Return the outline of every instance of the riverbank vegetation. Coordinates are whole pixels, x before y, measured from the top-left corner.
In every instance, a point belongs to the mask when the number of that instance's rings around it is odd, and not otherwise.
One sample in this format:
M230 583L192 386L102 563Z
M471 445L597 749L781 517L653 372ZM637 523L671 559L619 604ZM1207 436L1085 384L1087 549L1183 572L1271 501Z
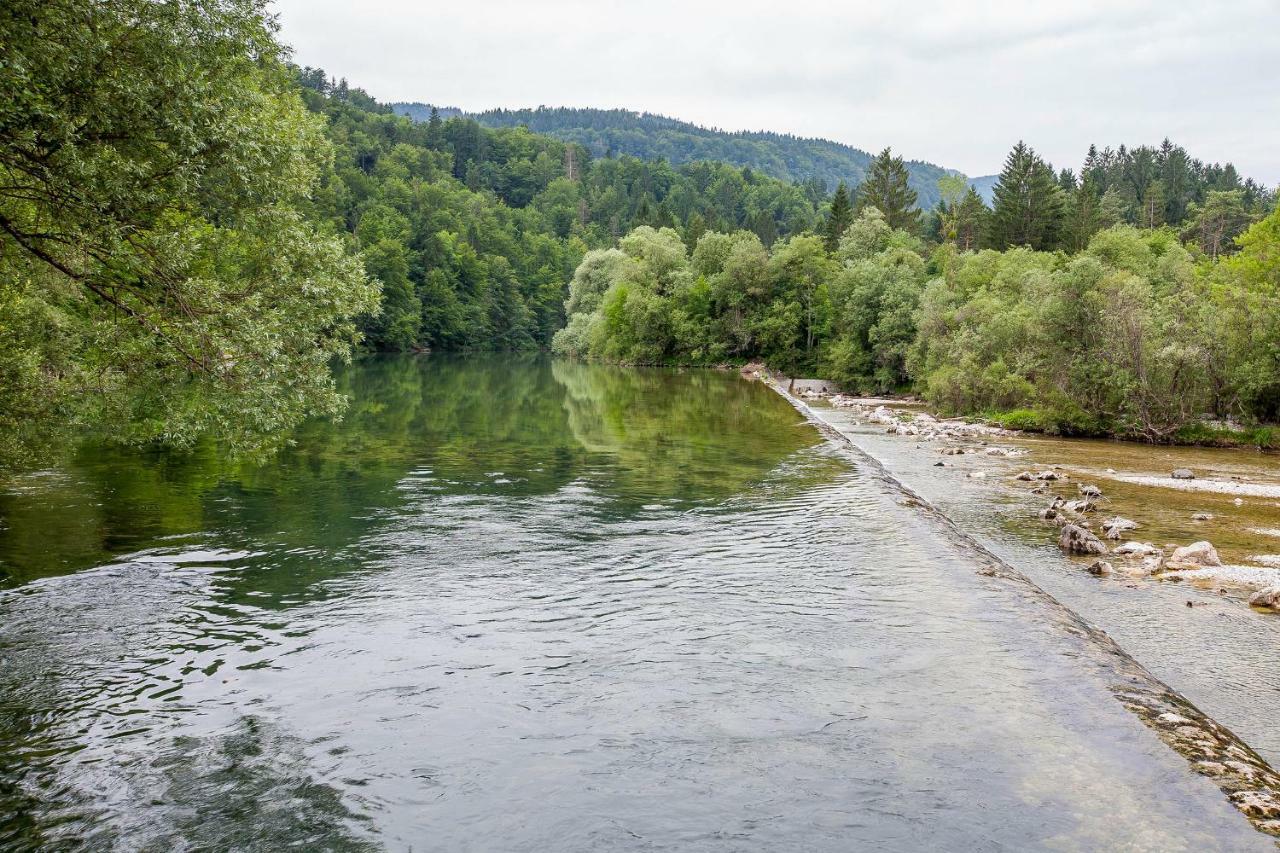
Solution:
M1090 150L1079 175L1055 170L1021 142L1012 150L989 207L961 175L942 174L922 196L919 169L887 150L859 166L859 184L831 183L832 172L787 182L743 162L641 160L534 133L522 126L488 128L463 116L413 121L320 69L291 67L264 0L183 0L174 3L17 0L0 13L7 39L0 84L0 464L58 432L102 427L118 440L188 445L211 433L248 452L271 447L307 415L336 413L344 406L330 375L332 363L362 350L539 349L621 362L709 364L759 358L790 371L823 373L856 390L920 390L939 408L965 413L1025 409L1043 429L1167 438L1188 434L1201 412L1250 423L1278 417L1276 231L1273 195L1228 167L1202 163L1179 147Z
M0 460L13 459L60 428L103 423L117 439L185 444L213 432L245 451L274 443L307 413L334 413L341 407L331 377L332 361L349 355L358 338L356 318L377 310L379 293L345 243L307 220L304 204L332 163L323 125L302 107L263 4L249 0L118 1L104 4L73 0L12 0L0 12L4 43L0 72Z
M1091 173L1068 194L1067 181L1020 143L1010 155L991 210L961 187L945 187L938 242L926 240L908 216L909 194L873 189L890 211L868 204L836 240L801 234L767 248L749 233L706 233L688 254L674 230L636 229L613 249L588 253L570 285L568 325L554 340L557 353L637 363L717 363L759 359L792 373L818 373L860 393L916 391L943 413L995 415L1007 425L1075 435L1116 435L1155 441L1227 442L1246 439L1222 422L1255 425L1280 419L1280 211L1247 225L1275 200L1259 187L1210 190L1201 170L1202 201L1179 201L1186 216L1179 224L1111 222L1089 211L1112 209L1123 219L1142 217L1142 198L1167 204L1170 196L1134 193L1126 201L1113 183L1100 193ZM884 170L905 191L902 172L886 154ZM1276 432L1262 428L1250 439L1272 447ZM965 222L965 206L975 211L977 222Z

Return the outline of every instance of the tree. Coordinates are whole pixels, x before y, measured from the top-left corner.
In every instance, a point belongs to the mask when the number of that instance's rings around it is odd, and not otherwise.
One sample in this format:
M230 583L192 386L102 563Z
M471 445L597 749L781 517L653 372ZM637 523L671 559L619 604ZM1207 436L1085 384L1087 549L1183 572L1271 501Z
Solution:
M307 114L281 57L272 18L258 0L192 0L165 4L145 0L11 0L0 14L6 45L0 78L0 289L56 325L64 352L50 363L42 340L9 341L0 361L25 361L47 377L46 403L63 406L61 416L107 419L118 437L185 444L214 431L244 449L262 447L310 412L336 412L342 404L330 378L330 361L348 354L358 335L352 318L376 308L377 290L339 240L319 235L299 215L330 155L319 122Z
M1074 252L1082 251L1088 244L1090 238L1099 228L1100 222L1099 203L1090 173L1086 171L1084 179L1071 194L1066 214L1064 233L1064 247Z
M824 228L824 243L828 252L834 252L838 247L840 237L852 222L854 215L847 186L842 180L838 185L831 202Z
M938 210L940 239L954 244L962 251L976 249L989 211L979 195L964 175L947 175L937 181L941 198Z
M1039 250L1055 248L1060 238L1064 203L1063 195L1051 167L1020 140L1009 154L994 190L994 207L989 222L988 240L993 247L1001 249L1017 246L1027 246Z
M1099 228L1107 228L1128 221L1129 207L1118 190L1114 187L1109 187L1102 195L1098 202L1097 223Z
M891 228L917 233L920 227L920 211L916 206L918 195L908 184L909 175L902 158L893 156L890 148L885 148L873 161L865 179L858 187L856 207L857 213L871 206L881 210Z
M975 189L971 185L957 208L953 218L954 224L954 236L953 241L961 251L969 251L977 249L990 214L990 210Z
M822 318L820 308L823 298L823 290L835 264L824 250L824 245L816 237L796 236L779 245L771 259L770 269L775 281L775 292L783 302L793 301L799 305L805 358L811 357Z
M1183 239L1195 240L1204 253L1215 259L1221 254L1231 251L1233 238L1249 224L1250 217L1244 206L1243 190L1210 190L1202 205L1191 204L1188 211L1188 226L1183 233Z

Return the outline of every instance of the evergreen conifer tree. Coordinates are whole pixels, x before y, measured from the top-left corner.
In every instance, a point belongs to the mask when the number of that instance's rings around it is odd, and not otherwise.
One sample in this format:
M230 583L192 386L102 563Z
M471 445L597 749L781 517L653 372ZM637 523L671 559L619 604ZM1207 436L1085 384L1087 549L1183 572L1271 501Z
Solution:
M854 217L852 205L847 187L843 181L838 184L831 203L824 229L824 243L828 252L834 252L838 247L840 238L848 227L852 224Z
M908 173L902 158L893 156L890 148L885 148L873 161L865 179L858 187L856 209L858 213L869 207L875 207L883 213L886 221L892 228L915 233L919 230L921 215L917 206L917 193L908 186Z
M1063 221L1064 196L1052 168L1029 147L1019 141L1009 154L994 191L994 208L989 221L988 243L999 250L1023 245L1038 250L1054 249L1059 242Z

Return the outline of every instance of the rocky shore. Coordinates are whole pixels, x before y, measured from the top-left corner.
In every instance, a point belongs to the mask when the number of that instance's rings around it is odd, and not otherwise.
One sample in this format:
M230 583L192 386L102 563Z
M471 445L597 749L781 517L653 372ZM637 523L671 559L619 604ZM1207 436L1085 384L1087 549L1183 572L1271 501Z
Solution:
M939 454L935 465L963 470L968 459L985 461L987 471L975 468L962 473L966 479L986 480L993 461L1016 467L1018 458L1032 453L1016 444L1021 434L987 425L938 418L897 401L845 396L773 376L762 370L743 372L770 382L825 434L860 451L887 486L904 494L903 501L919 507L924 516L937 522L940 530L971 547L981 575L1008 581L1043 601L1068 632L1079 637L1109 665L1116 667L1115 696L1174 750L1185 757L1194 771L1215 781L1230 801L1260 831L1280 838L1280 776L1250 747L1152 675L1105 634L1065 608L1014 567L1000 559L892 473L840 429L815 414L813 403L848 410L857 426L869 425L911 443L916 451ZM1128 536L1144 527L1138 521L1100 510L1111 501L1103 488L1056 464L997 475L1008 480L1003 486L1045 501L1033 524L1054 528L1058 546L1091 574L1101 577L1135 575L1172 578L1178 572L1206 572L1221 568L1217 550L1207 541L1158 547ZM1280 602L1264 602L1260 590L1253 603L1275 608Z
M1191 538L1182 542L1153 542L1145 535L1144 507L1112 500L1107 480L1130 485L1231 498L1235 506L1243 505L1245 498L1276 501L1276 517L1280 519L1280 484L1200 477L1190 468L1180 467L1159 473L1122 473L1108 467L1089 479L1063 465L1043 465L1000 475L965 464L965 457L996 457L1012 461L1031 452L1015 440L1028 437L1019 432L961 418L939 418L910 401L848 396L834 391L821 380L786 380L787 390L800 400L828 405L852 415L855 425L881 428L885 433L914 441L918 451L937 454L936 467L973 468L962 475L970 479L1002 478L1009 487L1044 499L1035 517L1050 530L1060 549L1090 574L1121 580L1142 579L1210 585L1225 594L1229 592L1261 613L1280 614L1280 554L1254 554L1238 564L1224 561L1210 538ZM1199 511L1186 518L1198 528L1212 525L1214 514ZM743 373L760 372L759 366L750 366ZM1259 536L1272 531L1255 529Z

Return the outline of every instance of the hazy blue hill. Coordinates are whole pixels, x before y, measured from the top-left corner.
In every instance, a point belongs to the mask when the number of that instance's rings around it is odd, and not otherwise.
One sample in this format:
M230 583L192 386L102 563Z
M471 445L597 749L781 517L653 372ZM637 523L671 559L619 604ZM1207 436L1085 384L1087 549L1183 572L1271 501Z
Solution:
M541 108L516 110L496 109L470 115L483 125L490 127L526 126L532 131L584 145L596 157L625 154L645 159L664 159L674 164L700 160L718 161L757 170L782 179L797 182L817 177L831 190L841 179L852 187L860 183L873 156L869 152L828 140L768 132L728 132L700 126L659 115L616 109ZM910 184L917 193L921 207L932 207L938 200L937 179L955 171L922 161L906 161ZM394 111L420 121L428 119L432 106L418 103L394 103ZM461 113L453 108L439 108L442 119ZM989 186L983 196L989 197Z
M994 188L999 179L999 174L975 177L969 180L969 184L975 189L985 202L989 205L993 204L994 192Z

